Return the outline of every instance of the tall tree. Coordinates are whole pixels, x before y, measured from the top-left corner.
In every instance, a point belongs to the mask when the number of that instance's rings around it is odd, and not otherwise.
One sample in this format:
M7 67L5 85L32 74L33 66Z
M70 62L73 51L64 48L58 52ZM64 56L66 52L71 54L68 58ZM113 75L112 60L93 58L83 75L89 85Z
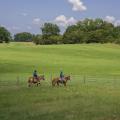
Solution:
M6 43L10 42L11 38L12 40L11 33L4 27L0 27L0 43L5 42Z
M49 37L59 35L60 31L60 28L55 24L50 23L46 23L42 26L44 27L41 27L42 35L43 35L43 39L49 39Z

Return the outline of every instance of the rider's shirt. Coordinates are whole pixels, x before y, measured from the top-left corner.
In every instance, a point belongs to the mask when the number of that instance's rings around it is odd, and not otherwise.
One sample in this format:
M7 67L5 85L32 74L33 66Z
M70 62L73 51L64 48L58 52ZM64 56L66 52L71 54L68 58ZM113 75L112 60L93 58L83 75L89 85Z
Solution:
M34 72L33 75L35 77L37 77L37 72Z

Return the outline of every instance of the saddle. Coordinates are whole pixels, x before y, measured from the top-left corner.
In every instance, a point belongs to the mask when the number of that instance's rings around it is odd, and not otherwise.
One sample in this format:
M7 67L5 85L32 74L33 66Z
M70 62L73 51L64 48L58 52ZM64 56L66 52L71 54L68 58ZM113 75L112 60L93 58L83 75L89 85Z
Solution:
M36 82L38 82L38 78L34 77L33 76L33 81Z
M59 82L63 83L65 81L63 77L62 79L60 78L59 77Z

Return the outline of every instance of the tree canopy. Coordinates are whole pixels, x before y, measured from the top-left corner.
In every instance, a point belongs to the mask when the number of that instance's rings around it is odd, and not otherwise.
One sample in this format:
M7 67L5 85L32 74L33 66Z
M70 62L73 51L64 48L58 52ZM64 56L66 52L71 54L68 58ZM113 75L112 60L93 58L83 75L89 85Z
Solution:
M12 39L11 34L5 27L1 27L0 25L0 43L6 42L5 43L11 42L9 41Z
M45 23L41 28L42 33L43 37L43 39L49 39L50 35L51 36L59 35L60 31L60 28L55 24L49 23Z
M40 28L41 30L41 34L35 35L32 34L27 32L18 33L14 35L14 40L17 42L29 42L33 41L36 44L47 44L71 44L94 43L115 43L120 44L120 26L115 26L115 25L104 20L99 18L95 19L90 19L86 18L86 19L77 22L76 24L68 26L65 30L63 34L60 34L60 28L58 25L51 23L44 23L42 27ZM6 28L2 27L0 27L0 42L9 42L11 38L12 38L10 33Z
M21 32L23 33L18 33L14 35L14 41L19 42L31 42L33 37L34 36L30 33L26 32Z
M100 43L115 42L115 41L120 39L120 29L119 29L120 27L116 27L111 23L109 23L101 19L94 19L96 20L90 19L86 19L82 21L79 21L76 25L68 26L68 27L63 35L63 42L66 43L72 43L70 44L77 43Z
M62 40L62 36L60 34L60 30L59 26L55 25L57 24L50 23L46 23L41 27L42 35L38 35L34 36L33 40L35 44L58 44L59 42L59 44L63 42L61 42Z

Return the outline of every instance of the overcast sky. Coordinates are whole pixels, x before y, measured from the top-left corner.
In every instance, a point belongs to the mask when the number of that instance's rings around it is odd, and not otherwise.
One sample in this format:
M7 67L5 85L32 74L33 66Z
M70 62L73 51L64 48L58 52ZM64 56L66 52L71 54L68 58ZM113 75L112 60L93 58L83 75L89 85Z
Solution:
M0 24L1 26L5 26L7 29L13 33L24 32L24 31L34 33L40 33L40 26L45 22L52 22L58 24L63 30L66 26L74 24L79 20L82 20L86 18L101 18L109 22L111 22L115 24L116 25L120 25L120 12L119 14L120 8L120 0L0 0Z

